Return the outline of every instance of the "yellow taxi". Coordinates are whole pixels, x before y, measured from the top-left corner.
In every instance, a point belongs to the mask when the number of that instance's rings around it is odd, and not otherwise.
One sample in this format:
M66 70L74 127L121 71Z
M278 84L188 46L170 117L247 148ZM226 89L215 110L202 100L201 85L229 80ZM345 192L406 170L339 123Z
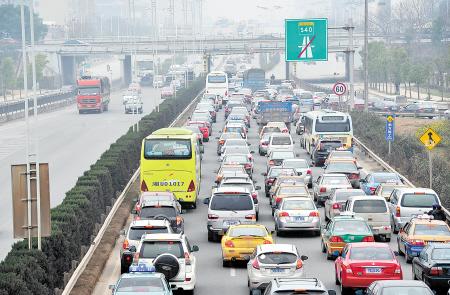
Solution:
M254 224L241 224L239 225L233 225L229 227L227 231L223 236L221 242L223 266L225 267L235 261L248 259L249 255L251 255L256 247L263 244L273 244L272 232L271 234L264 225Z
M398 247L398 251L401 255L405 255L407 262L411 262L414 257L419 255L425 245L432 243L450 243L450 229L446 222L439 220L433 220L431 216L427 215L422 215L413 218L402 227L397 237Z

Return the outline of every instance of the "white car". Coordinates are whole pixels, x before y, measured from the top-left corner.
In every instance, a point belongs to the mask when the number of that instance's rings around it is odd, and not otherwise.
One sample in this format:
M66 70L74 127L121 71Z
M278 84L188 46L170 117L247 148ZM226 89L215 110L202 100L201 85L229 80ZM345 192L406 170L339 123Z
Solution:
M293 168L299 176L303 177L306 185L310 188L312 188L312 170L307 160L303 159L286 159L281 166L284 168Z
M138 259L139 264L153 265L157 272L163 273L171 286L173 290L189 291L194 290L196 282L196 258L193 253L199 250L198 246L190 246L189 242L184 234L147 234L143 236L139 245L135 253L135 259Z
M142 114L143 112L143 103L142 99L138 96L136 96L131 98L126 101L124 106L125 112L125 114L131 113L134 114L138 114L136 113Z
M288 279L301 278L304 276L303 265L308 258L307 256L300 255L295 245L287 244L265 244L257 246L250 259L247 265L248 281L248 285L250 290L250 294L254 294L252 290L264 290L269 284L272 279L279 278L290 278Z
M294 142L290 134L288 133L274 133L270 135L268 147L267 149L267 153L269 153L276 150L290 151L294 151Z
M445 118L450 119L450 110L446 110L444 113Z

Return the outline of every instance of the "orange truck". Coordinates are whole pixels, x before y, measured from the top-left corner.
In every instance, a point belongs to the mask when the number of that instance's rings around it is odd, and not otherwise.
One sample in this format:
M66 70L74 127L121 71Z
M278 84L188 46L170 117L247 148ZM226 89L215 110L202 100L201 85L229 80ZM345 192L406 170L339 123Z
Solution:
M94 111L100 113L108 110L108 105L110 101L110 82L108 77L102 77L83 76L77 80L77 106L80 114Z

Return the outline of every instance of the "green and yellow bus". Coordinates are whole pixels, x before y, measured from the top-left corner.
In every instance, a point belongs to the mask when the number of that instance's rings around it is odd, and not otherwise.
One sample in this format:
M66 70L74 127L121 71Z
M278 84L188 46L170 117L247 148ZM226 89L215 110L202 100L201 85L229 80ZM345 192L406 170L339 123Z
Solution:
M141 185L140 186L141 191L172 191L181 204L189 207L196 208L196 203L200 187L201 171L201 153L197 139L197 135L190 130L182 128L162 128L143 139L141 151L140 176Z

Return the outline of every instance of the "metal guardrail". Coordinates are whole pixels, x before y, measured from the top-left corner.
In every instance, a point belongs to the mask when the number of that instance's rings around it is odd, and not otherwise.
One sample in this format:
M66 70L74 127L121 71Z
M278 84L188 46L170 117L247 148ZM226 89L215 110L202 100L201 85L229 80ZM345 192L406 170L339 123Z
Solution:
M59 101L66 100L74 96L74 91L63 92L57 93L38 96L37 101L38 108L52 104ZM24 112L25 108L25 99L21 100L7 103L0 104L0 118L13 114L21 112ZM28 98L29 110L32 110L34 106L34 98Z
M100 229L98 233L88 250L75 270L67 284L64 289L62 295L69 295L92 258L94 253L101 241L114 216L117 212L123 201L131 186L137 179L140 173L140 168L138 168L133 175L119 196L114 204ZM186 115L203 95L204 90L202 90L177 118L168 126L173 127Z
M413 187L417 187L403 175L398 172L380 157L371 150L359 140L358 139L354 137L354 142L360 149L361 150L368 154L370 158L371 158L380 165L387 171L395 173L401 178L403 182L409 186L415 188ZM450 211L446 208L442 207L445 213L447 220L448 224L450 221Z

